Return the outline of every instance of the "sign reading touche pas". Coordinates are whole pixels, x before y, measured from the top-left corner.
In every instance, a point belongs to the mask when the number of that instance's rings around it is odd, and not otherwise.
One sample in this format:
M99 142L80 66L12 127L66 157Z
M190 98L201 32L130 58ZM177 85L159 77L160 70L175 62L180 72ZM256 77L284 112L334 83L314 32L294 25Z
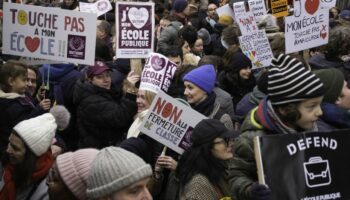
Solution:
M265 177L259 182L267 184L271 188L273 200L310 200L333 199L345 200L350 199L349 181L350 173L350 158L349 154L350 148L350 130L344 130L325 133L318 132L316 133L306 133L283 135L273 135L258 137L255 140L255 146L257 162L260 177Z

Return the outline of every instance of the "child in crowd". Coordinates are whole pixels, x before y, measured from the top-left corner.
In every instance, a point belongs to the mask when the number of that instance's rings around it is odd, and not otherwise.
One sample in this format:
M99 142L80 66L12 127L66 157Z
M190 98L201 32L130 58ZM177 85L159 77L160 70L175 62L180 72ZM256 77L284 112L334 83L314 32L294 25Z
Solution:
M272 66L269 70L268 75L268 92L267 97L260 101L259 105L248 114L241 128L242 133L235 143L235 157L229 165L229 181L231 185L231 191L235 199L242 199L263 200L270 199L270 191L266 186L258 184L257 170L254 156L253 137L269 134L293 134L306 131L318 131L316 122L322 114L321 105L324 93L323 83L310 71L305 68L302 63L289 56L281 54L272 61Z

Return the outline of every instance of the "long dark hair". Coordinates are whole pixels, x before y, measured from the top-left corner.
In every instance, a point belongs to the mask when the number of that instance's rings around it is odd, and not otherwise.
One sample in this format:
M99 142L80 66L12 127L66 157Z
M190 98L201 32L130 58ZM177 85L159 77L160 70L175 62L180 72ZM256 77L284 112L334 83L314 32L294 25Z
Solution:
M199 146L192 146L184 152L179 161L178 166L176 172L176 176L178 179L181 187L183 187L191 180L193 176L197 174L201 174L207 177L209 181L213 184L217 184L224 171L224 166L222 161L214 157L212 153L213 143L206 143Z

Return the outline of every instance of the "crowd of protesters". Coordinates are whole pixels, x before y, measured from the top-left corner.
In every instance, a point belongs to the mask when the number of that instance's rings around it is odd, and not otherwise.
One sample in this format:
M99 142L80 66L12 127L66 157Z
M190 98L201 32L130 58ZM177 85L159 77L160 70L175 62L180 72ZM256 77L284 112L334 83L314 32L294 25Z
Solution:
M303 132L322 132L350 128L350 8L341 10L335 7L329 10L329 40L328 44L299 53L285 54L284 18L276 18L268 12L258 23L258 27L265 30L274 56L271 66L255 70L249 58L241 51L238 37L242 35L238 26L229 15L218 15L216 8L242 1L248 9L247 0L152 0L155 4L155 52L162 54L178 66L167 93L206 117L194 127L190 140L192 145L181 155L138 130L156 94L139 88L142 67L146 60L116 58L115 9L99 17L96 26L95 64L90 66L79 65L72 63L50 64L31 66L19 61L20 57L1 54L0 82L0 200L39 200L52 199L147 200L151 199L168 200L269 200L274 191L259 182L252 139L256 136L279 134L291 134ZM79 0L48 1L44 0L24 0L13 2L46 7L58 7L75 12L79 11ZM293 15L292 4L289 15Z

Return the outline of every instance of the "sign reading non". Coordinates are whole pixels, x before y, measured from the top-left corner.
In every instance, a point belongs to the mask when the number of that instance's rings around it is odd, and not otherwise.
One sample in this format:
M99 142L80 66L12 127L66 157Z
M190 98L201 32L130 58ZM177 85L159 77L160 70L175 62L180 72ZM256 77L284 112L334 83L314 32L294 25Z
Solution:
M299 0L301 1L296 3L301 5L300 10L295 10L294 16L290 16L285 18L285 45L287 54L319 46L324 45L328 43L329 33L329 9L320 9L320 0Z
M154 40L154 3L150 2L122 2L118 1L116 4L116 30L117 36L116 45L117 43L116 56L118 58L147 58L153 50Z
M95 57L95 51L90 50L95 48L96 34L96 26L91 26L91 24L96 24L96 15L88 13L84 13L54 8L35 6L10 3L4 2L4 6L3 10L4 14L3 27L3 35L2 39L3 43L3 53L7 54L45 59L83 64L92 65Z
M160 90L155 97L149 109L149 111L144 118L144 120L140 127L140 131L175 151L180 154L185 150L191 146L190 137L193 129L202 119L206 119L205 116L192 109L188 106L181 102L169 96Z
M349 183L347 184L350 173L349 169L350 165L350 158L348 154L350 150L350 130L342 130L333 132L321 133L322 132L310 133L287 134L263 136L256 139L255 145L258 150L259 154L257 163L262 163L263 172L260 177L265 177L264 182L271 188L272 194L272 200L289 200L330 199L350 199Z
M156 93L160 90L162 90L166 92L170 86L171 82L172 79L175 73L177 65L171 61L166 57L160 54L156 53L152 53L150 57L147 60L142 72L141 77L140 89L144 90L148 90Z

